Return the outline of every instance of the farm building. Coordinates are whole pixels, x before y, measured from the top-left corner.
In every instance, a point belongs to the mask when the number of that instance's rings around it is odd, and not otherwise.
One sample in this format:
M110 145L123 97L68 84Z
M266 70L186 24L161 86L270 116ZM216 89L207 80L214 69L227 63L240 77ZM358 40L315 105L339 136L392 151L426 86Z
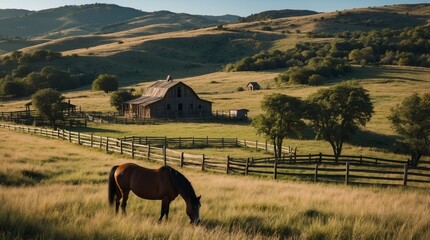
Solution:
M236 110L230 110L229 115L230 113L230 117L240 119L246 119L248 118L248 114L249 110L247 109L238 109Z
M261 86L256 82L249 82L247 85L247 89L250 91L259 90L261 89Z
M123 112L125 117L140 118L171 118L184 117L188 118L199 117L208 117L212 116L212 102L205 100L199 98L192 88L179 81L174 81L169 75L166 80L160 80L148 87L141 97L123 103Z

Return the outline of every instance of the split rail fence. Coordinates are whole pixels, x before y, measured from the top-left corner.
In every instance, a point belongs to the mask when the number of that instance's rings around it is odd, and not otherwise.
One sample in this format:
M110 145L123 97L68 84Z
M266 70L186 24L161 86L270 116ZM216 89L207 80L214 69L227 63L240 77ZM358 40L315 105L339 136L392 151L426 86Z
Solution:
M230 174L255 175L265 175L276 179L289 178L319 182L334 182L348 184L409 185L407 186L430 187L430 161L422 161L418 167L410 167L406 161L367 157L363 156L342 156L336 160L333 155L318 154L300 155L294 154L284 155L281 159L269 158L251 158L243 159L230 157L220 158L186 153L170 149L165 146L158 147L151 143L144 144L131 138L118 139L74 132L61 129L55 130L14 125L0 124L1 128L62 140L90 147L103 149L104 151L130 155L130 157L161 162L166 165L198 168L204 171L209 171ZM262 147L266 148L266 143L261 144L257 142L251 142L236 140L239 146L250 146L258 148ZM204 138L207 144L209 138ZM195 144L199 142L194 139Z

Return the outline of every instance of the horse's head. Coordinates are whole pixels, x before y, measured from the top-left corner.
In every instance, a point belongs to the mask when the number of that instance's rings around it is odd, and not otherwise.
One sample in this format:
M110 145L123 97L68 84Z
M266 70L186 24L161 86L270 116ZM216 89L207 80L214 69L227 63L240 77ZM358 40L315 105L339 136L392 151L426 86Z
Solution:
M200 215L199 211L201 206L200 201L201 196L199 196L192 200L191 200L189 204L187 204L187 208L186 211L191 221L189 222L192 224L199 224L200 222Z

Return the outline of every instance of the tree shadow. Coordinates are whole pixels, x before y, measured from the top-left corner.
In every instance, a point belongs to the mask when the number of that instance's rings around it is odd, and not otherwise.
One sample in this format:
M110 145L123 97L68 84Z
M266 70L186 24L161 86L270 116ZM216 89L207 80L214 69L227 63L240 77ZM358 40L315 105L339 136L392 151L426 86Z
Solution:
M357 130L356 134L352 136L350 140L346 141L349 143L356 146L366 147L370 147L388 151L394 151L394 147L396 142L396 140L395 136L376 133L371 131L360 129L358 130Z
M69 128L71 127L66 127L65 130L72 131L76 131L82 133L121 133L122 131L115 130L109 129L96 128L90 127L77 127Z

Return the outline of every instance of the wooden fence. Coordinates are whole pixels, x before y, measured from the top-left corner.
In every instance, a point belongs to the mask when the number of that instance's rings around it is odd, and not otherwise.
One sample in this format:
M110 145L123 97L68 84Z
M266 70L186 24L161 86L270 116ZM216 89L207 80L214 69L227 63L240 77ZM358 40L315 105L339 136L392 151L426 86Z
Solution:
M273 152L275 147L267 142L269 141L257 141L241 140L237 138L211 138L207 137L203 138L191 137L177 137L173 138L169 137L149 136L129 136L118 139L129 142L134 142L145 145L149 144L157 146L166 146L169 148L197 148L206 147L225 148L229 148L244 147L253 149L258 150L263 150L267 152ZM287 156L294 155L298 150L289 146L283 146L282 150L284 157Z
M166 165L198 168L204 171L208 171L231 174L256 175L266 175L276 179L289 178L319 182L333 182L349 184L370 184L430 187L430 161L422 161L419 167L409 167L406 161L367 157L363 156L342 156L337 160L331 155L319 154L299 155L295 154L285 155L282 159L266 158L251 158L243 159L227 157L223 158L210 157L205 155L188 154L184 152L172 150L165 147L157 147L151 144L143 144L133 140L111 138L60 129L56 130L23 126L0 124L1 128L67 141L85 146L102 149L107 152L112 152L129 155L134 158L161 162ZM256 146L260 146L257 141Z
M294 178L317 182L333 182L349 184L368 184L391 185L397 185L430 186L430 161L422 161L419 167L411 167L406 161L376 158L361 156L341 156L337 161L333 155L320 154L311 155L292 155L282 159L266 158L230 159L229 168L232 173L248 175L271 175L275 179L282 177Z

